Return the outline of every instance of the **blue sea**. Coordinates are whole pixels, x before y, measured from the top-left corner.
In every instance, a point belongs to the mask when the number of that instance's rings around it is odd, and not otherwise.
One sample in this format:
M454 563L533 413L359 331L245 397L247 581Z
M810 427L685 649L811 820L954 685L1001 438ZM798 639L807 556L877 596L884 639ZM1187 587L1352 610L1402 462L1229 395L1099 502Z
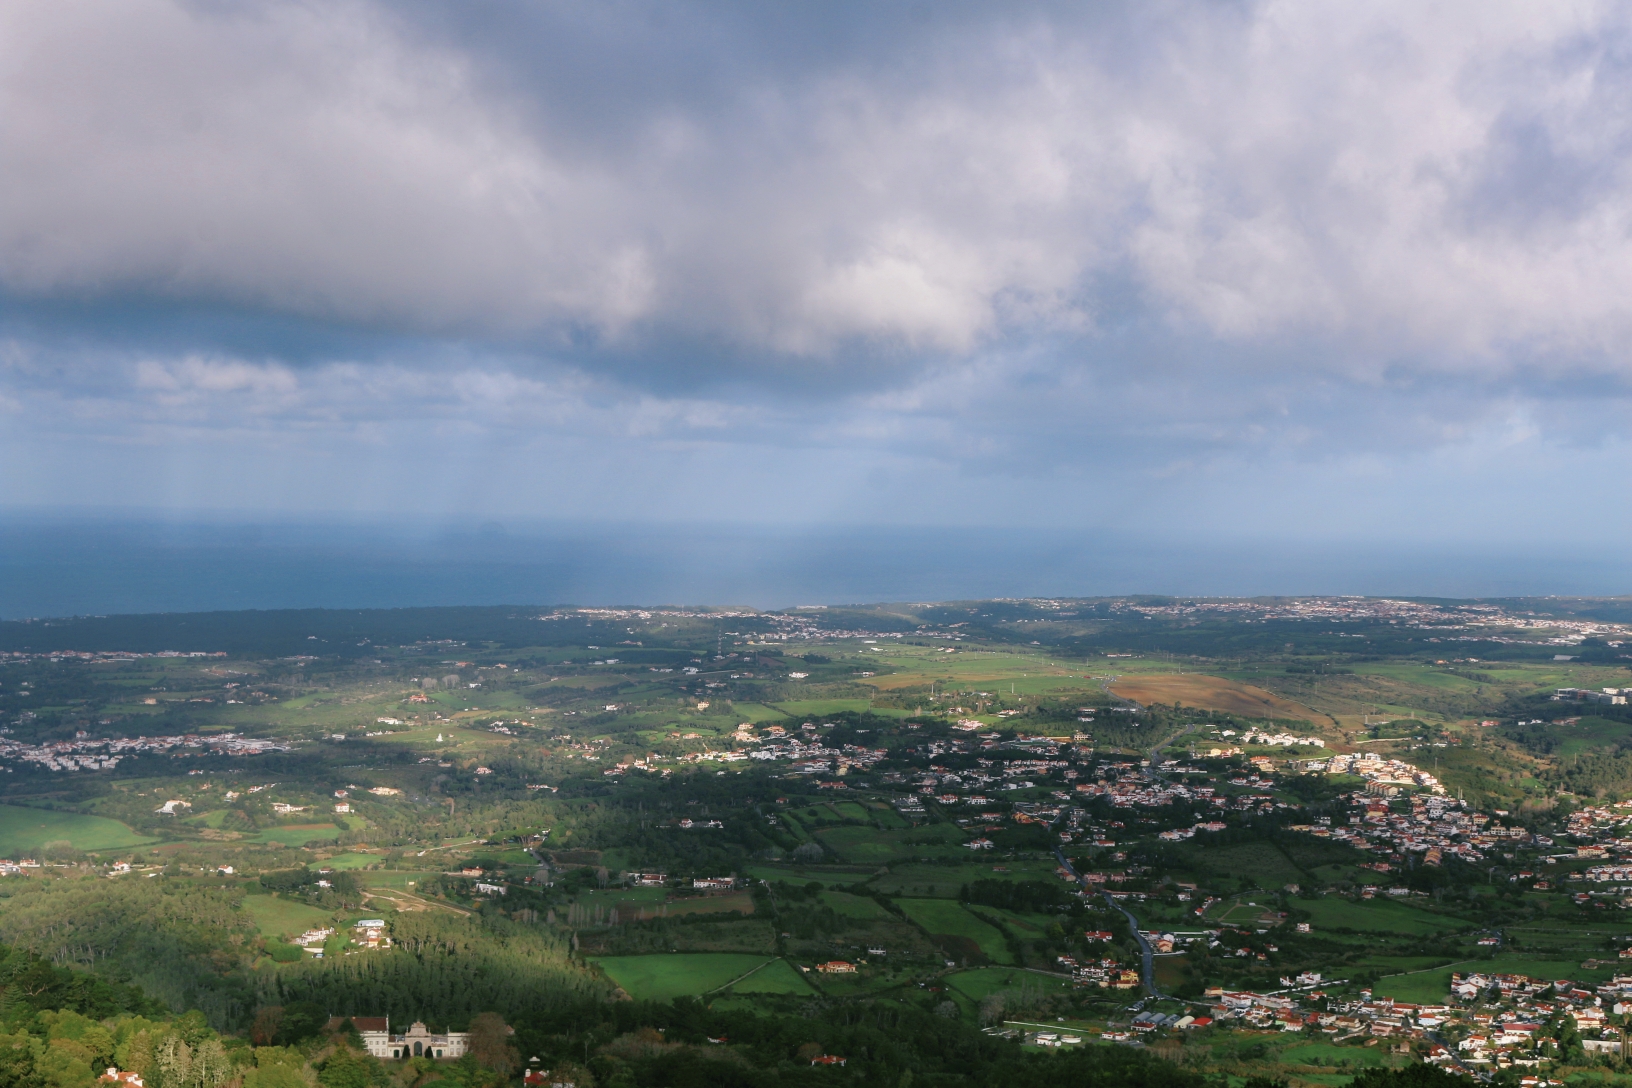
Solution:
M1353 594L1465 597L1559 594L1614 595L1632 590L1632 564L1624 554L1495 553L1368 543L1352 545L1145 538L1133 532L929 527L797 527L532 523L418 524L28 514L0 515L0 618L205 610L477 604L733 604L758 606L1140 593L1199 595Z

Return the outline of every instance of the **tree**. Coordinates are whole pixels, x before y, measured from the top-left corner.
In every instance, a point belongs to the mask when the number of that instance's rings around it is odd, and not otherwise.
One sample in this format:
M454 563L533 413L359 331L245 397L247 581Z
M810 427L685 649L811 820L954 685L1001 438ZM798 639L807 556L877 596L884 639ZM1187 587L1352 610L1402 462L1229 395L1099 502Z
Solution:
M250 1037L253 1044L258 1047L274 1046L281 1032L284 1011L281 1005L264 1006L258 1010L250 1030Z
M34 1063L35 1070L47 1088L91 1088L95 1081L95 1075L83 1047L71 1040L57 1039L44 1049Z
M190 1079L192 1067L192 1050L179 1035L169 1035L160 1043L155 1056L154 1067L157 1074L158 1088L184 1088Z
M467 1051L484 1068L507 1076L519 1066L519 1055L510 1042L512 1030L496 1012L483 1012L472 1018L469 1028Z
M42 1081L36 1070L30 1038L24 1032L13 1035L0 1034L0 1086L7 1088L41 1088Z
M367 1056L358 1054L342 1043L323 1064L318 1077L322 1088L368 1088L374 1080L378 1067L376 1062Z
M311 1088L299 1067L286 1064L273 1064L247 1071L243 1079L243 1088Z
M1421 1063L1415 1063L1396 1070L1374 1067L1363 1070L1351 1082L1351 1088L1466 1088L1466 1080L1434 1066Z
M234 1069L219 1039L212 1038L203 1041L195 1048L190 1088L218 1088L233 1075Z

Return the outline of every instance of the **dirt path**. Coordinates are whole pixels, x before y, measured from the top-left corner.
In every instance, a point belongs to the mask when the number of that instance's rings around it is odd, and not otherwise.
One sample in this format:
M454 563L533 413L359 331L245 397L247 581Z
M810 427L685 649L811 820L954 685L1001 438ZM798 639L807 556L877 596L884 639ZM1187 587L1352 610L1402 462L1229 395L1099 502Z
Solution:
M443 902L429 900L417 895L397 889L384 890L370 889L369 898L381 899L391 903L395 910L446 910L459 915L468 917L474 912ZM409 904L406 908L400 905L404 903Z

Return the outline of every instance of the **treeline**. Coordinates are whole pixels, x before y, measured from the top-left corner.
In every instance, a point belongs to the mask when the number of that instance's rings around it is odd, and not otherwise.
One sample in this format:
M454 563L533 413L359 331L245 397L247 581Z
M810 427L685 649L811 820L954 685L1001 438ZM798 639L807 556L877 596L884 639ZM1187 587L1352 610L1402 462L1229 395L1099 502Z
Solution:
M647 1088L800 1088L836 1085L894 1088L961 1085L970 1088L1007 1088L1016 1084L1052 1088L1204 1088L1207 1083L1200 1075L1126 1047L1091 1046L1060 1054L1024 1055L1015 1042L980 1033L973 1025L948 1014L933 995L922 1004L870 1000L804 1007L798 1002L758 1011L713 1009L694 999L678 999L671 1005L627 1002L591 1009L567 1010L558 1016L517 1018L517 1041L526 1053L539 1053L547 1063L584 1062L596 1085ZM823 1054L844 1059L844 1066L811 1063Z
M273 965L262 952L273 951L241 909L242 891L200 886L168 878L111 881L88 877L79 880L15 881L0 885L0 937L47 966L89 968L83 985L114 985L107 978L134 983L169 1011L199 1010L217 1030L241 1030L251 1023L258 1007L312 1002L339 1015L388 1015L404 1024L416 1019L463 1023L482 1010L496 1008L549 1008L561 1003L603 999L612 988L570 953L569 938L541 926L516 922L495 911L472 917L426 912L395 915L390 926L395 948L366 954ZM268 874L279 885L304 880L294 873Z
M407 1024L417 1019L462 1026L483 1009L545 1010L609 997L613 988L572 955L568 938L541 927L516 923L498 915L476 919L429 912L395 915L390 925L394 949L390 952L306 961L254 976L260 1005L314 1004L340 1016L389 1016L394 1023Z
M364 899L365 886L354 872L332 871L321 874L305 867L263 873L258 882L268 890L298 896L310 904L327 910L336 910L361 906Z
M385 1065L362 1051L350 1022L311 1010L262 1009L256 1026L277 1025L270 1037L254 1039L218 1034L198 1009L174 1016L135 987L112 985L93 976L51 965L25 952L0 945L0 1084L7 1088L95 1088L100 1073L109 1066L137 1074L149 1088L396 1088ZM437 1064L422 1058L399 1065L406 1086L440 1079L446 1088L499 1088L520 1065L503 1019L490 1012L472 1018L468 1055L457 1062Z
M238 910L241 892L163 879L142 880L133 876L115 881L89 876L78 879L10 881L0 884L0 940L58 965L82 967L135 983L172 1010L199 1009L212 1024L225 1028L245 1021L254 1006L247 975L262 942L252 922Z

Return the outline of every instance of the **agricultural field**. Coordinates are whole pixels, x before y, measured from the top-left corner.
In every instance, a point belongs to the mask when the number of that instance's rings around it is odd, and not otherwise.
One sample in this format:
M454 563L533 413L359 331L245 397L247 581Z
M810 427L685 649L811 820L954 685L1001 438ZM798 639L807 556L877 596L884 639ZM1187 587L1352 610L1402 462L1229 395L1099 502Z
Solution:
M1334 1066L1344 1064L1362 1067L1387 1064L1385 1057L1374 1050L1352 1046L1339 1046L1328 1043L1304 1043L1282 1049L1275 1057L1280 1063L1288 1065Z
M1320 928L1347 929L1368 932L1414 935L1435 934L1469 927L1470 923L1463 919L1434 914L1399 903L1380 899L1356 902L1336 897L1317 900L1294 900L1296 907L1310 915L1312 925Z
M843 917L861 920L879 920L891 917L885 909L873 899L842 892L824 891L821 895L821 902Z
M426 871L402 870L368 870L358 874L359 878L367 888L408 888L439 877L441 873Z
M381 859L377 855L357 853L348 853L329 856L322 861L326 867L342 870L351 870L362 869L372 864L378 864Z
M1208 918L1213 921L1241 926L1264 927L1280 924L1279 912L1260 904L1255 900L1229 900L1216 905L1209 911Z
M251 837L248 841L262 843L278 843L288 846L301 846L313 841L337 839L341 833L339 828L331 823L316 823L312 824L288 825L269 829Z
M908 917L933 938L952 938L945 947L966 957L973 956L1001 964L1010 963L1014 960L1003 935L994 927L976 917L957 903L933 899L900 899L898 904Z
M333 913L292 899L274 895L248 895L243 898L241 909L252 918L262 934L270 938L290 938L308 930L333 924Z
M946 976L946 982L949 987L976 1003L995 993L1030 990L1058 993L1070 991L1070 981L1048 974L1001 967L988 967L955 972Z
M1306 881L1307 876L1304 870L1293 862L1283 850L1273 843L1251 842L1203 849L1189 844L1182 854L1197 870L1206 872L1214 876L1247 875L1262 888L1277 888Z
M38 809L12 805L0 805L0 854L10 858L39 851L51 843L69 844L73 849L89 852L126 849L156 844L160 838L139 835L123 823L102 817L66 811Z
M892 866L889 873L877 876L869 885L887 894L921 898L957 898L965 885L978 880L1057 880L1054 871L1057 863L1051 860L1011 860L1007 864L995 866L991 864L904 864Z
M814 832L815 836L844 862L865 865L883 864L899 859L917 858L956 857L965 836L955 828L943 824L921 829L906 829L882 832L874 828L846 826L826 828Z
M1292 721L1305 721L1318 728L1332 724L1325 714L1261 688L1225 678L1192 673L1184 675L1145 675L1121 678L1111 684L1109 690L1122 697L1143 704L1175 704L1255 718L1271 718Z
M702 995L722 990L738 979L754 974L779 961L772 957L725 953L694 953L604 957L592 961L615 983L636 1000L668 1001L676 997ZM766 985L782 985L785 976L773 973ZM778 989L759 992L800 992L792 989Z
M783 994L806 996L814 993L813 988L799 972L784 960L775 958L730 986L729 992L736 995L755 994Z

